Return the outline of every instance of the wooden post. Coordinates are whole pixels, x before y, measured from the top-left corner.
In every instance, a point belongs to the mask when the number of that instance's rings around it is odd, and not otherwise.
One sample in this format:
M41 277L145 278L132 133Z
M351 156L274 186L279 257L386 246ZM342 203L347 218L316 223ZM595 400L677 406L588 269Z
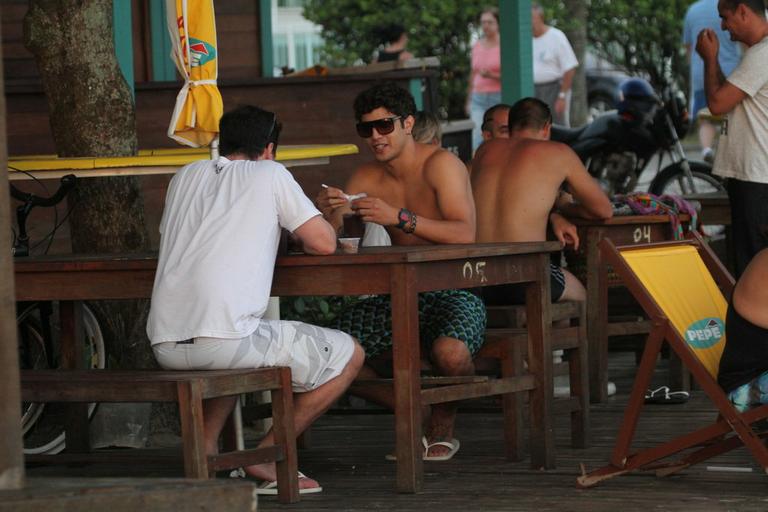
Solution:
M0 490L17 489L24 486L24 467L21 429L20 388L16 325L15 316L15 299L13 265L11 254L10 239L7 235L10 231L10 205L7 172L2 171L0 177L0 234L0 283ZM2 61L0 61L0 169L7 168L6 115Z
M531 27L531 0L522 0L508 1L500 0L499 4L502 77L502 101L511 104L524 97L533 96L532 38Z
M272 4L271 0L259 0L260 29L261 57L262 71L262 77L274 77L274 59L273 50L274 46L272 32Z

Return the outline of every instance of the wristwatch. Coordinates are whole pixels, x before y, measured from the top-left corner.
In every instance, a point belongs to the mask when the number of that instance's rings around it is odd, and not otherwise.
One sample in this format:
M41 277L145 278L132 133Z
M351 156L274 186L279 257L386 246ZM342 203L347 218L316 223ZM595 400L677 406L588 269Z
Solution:
M398 221L397 228L402 230L409 222L411 218L411 212L405 208L401 208L398 213Z

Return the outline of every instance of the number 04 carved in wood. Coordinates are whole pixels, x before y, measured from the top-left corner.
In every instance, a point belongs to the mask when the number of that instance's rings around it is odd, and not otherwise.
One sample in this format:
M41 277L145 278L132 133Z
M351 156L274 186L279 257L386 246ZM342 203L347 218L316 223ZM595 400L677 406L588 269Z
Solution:
M635 229L633 234L633 238L635 243L639 243L643 241L650 243L651 241L651 225L645 225Z

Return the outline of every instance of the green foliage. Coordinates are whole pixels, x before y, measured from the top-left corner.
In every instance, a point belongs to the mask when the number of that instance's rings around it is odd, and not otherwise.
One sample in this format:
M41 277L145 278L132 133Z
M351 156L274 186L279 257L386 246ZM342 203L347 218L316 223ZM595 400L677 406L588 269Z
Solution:
M358 300L358 297L334 296L325 297L319 296L306 296L304 297L281 297L280 304L280 309L281 319L300 321L324 327L329 326L332 322L346 306Z
M374 51L382 46L376 31L390 23L398 23L404 26L409 34L408 50L417 56L438 56L441 62L440 99L443 114L451 118L463 118L470 63L470 35L482 8L490 2L483 0L452 1L442 0L424 0L417 2L406 0L396 0L384 3L371 0L308 0L304 10L304 17L322 26L322 36L326 42L323 52L324 63L330 66L346 66L371 62L374 57Z
M545 19L547 24L556 27L567 33L570 29L576 28L582 21L570 15L566 0L544 0L538 2L544 10Z
M595 53L633 75L646 76L656 88L668 83L675 84L683 90L687 91L688 74L684 48L681 41L684 16L688 6L695 0L591 0L588 21L588 37L590 46ZM562 29L567 29L567 24L571 22L563 0L543 0L542 4L548 20Z
M478 29L477 18L484 5L496 3L483 0L454 1L444 0L425 0L418 2L399 0L383 3L370 0L309 0L304 11L305 17L323 27L322 35L326 42L323 55L327 66L345 66L370 62L381 42L377 40L377 29L389 23L398 22L409 30L409 50L417 56L435 55L441 59L440 102L450 118L464 117L463 111L469 73L470 31ZM590 0L587 24L589 44L594 53L634 75L646 76L657 87L670 82L687 91L688 75L684 49L681 42L682 26L686 9L695 0ZM569 14L568 0L541 0L548 22L567 32L581 22Z
M686 91L688 74L684 48L681 41L682 30L685 13L692 0L592 0L589 23L589 38L596 52L602 56L626 69L631 74L646 74L655 86L667 83L674 83Z

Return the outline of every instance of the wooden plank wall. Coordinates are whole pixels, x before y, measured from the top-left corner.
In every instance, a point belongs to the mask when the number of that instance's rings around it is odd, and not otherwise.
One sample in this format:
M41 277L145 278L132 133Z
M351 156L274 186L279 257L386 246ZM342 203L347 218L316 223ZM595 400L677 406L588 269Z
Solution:
M14 82L26 82L39 80L37 68L32 55L23 45L23 19L28 7L28 0L3 0L0 4L0 18L2 22L2 53L6 84Z
M261 76L261 51L258 0L228 0L224 2L216 2L215 6L219 52L221 56L219 64L219 75L221 79L247 79ZM39 75L32 55L23 45L23 20L28 8L28 0L1 0L0 5L0 17L2 21L2 32L3 56L6 84L24 86L32 84L39 84ZM132 27L133 35L134 75L137 83L153 81L151 70L152 60L149 14L149 0L132 0Z

